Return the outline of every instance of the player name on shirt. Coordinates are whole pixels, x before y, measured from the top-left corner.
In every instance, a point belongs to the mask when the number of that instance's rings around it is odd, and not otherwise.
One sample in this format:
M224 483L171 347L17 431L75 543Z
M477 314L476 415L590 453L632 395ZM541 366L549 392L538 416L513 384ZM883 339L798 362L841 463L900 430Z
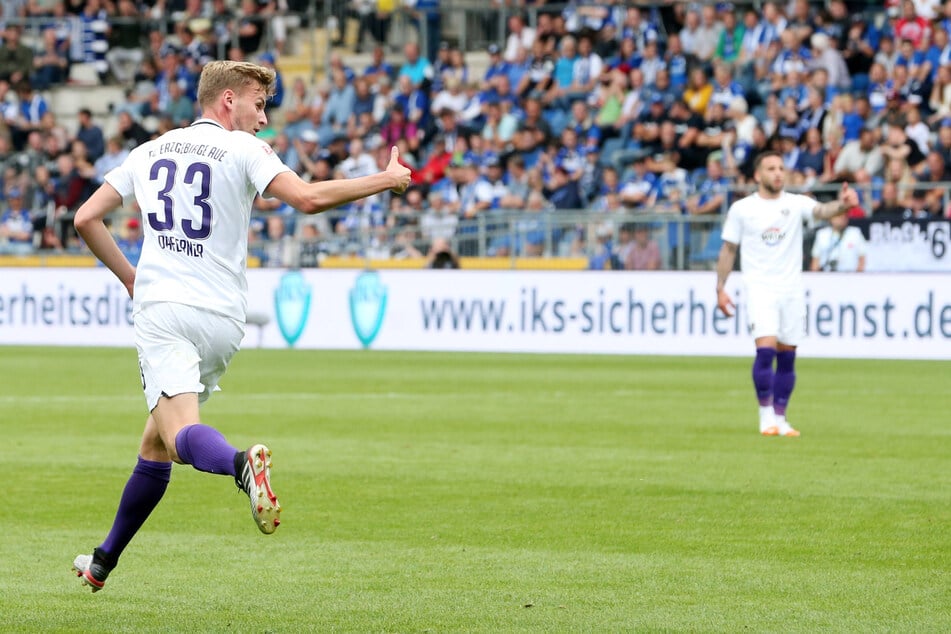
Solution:
M180 154L194 154L200 156L204 156L218 161L222 161L227 152L215 146L207 144L199 144L184 142L167 142L162 144L155 150L149 150L149 157L151 158L161 154L167 154L171 153Z
M180 238L163 234L158 234L157 237L159 247L165 250L180 253L192 257L203 258L203 244Z

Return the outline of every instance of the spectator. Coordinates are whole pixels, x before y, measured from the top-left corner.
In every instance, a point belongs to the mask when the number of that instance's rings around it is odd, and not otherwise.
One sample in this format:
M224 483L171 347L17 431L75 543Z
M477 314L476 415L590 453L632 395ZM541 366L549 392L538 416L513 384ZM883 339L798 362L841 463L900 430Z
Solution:
M916 9L916 4L911 0L904 0L901 4L901 16L895 24L895 37L901 40L909 40L916 50L923 40L930 40L932 30L929 21L923 17L918 15Z
M716 61L733 64L739 59L746 31L745 24L738 24L734 6L730 3L722 3L719 14L722 22L722 26L713 56Z
M337 166L337 170L346 178L354 178L369 175L377 172L378 170L376 162L372 155L365 151L363 142L360 138L356 138L349 141L349 156L345 159Z
M239 13L236 22L236 31L238 47L243 56L249 56L257 52L261 47L265 33L266 25L264 17L259 14L259 6L256 0L241 0Z
M702 63L711 61L716 51L723 29L723 25L718 19L716 7L710 3L702 6L700 23L694 35L694 44L693 53Z
M394 80L397 70L385 60L385 49L381 44L375 45L371 54L372 58L371 62L364 70L364 75L370 83L371 86L376 86L379 80L383 78Z
M857 175L861 173L868 175L877 175L883 167L883 156L876 142L877 131L869 128L863 128L858 140L846 143L834 164L834 181L849 181L856 180Z
M14 24L8 24L3 31L3 43L0 47L0 80L6 81L12 84L17 84L28 81L34 69L33 59L34 55L30 47L21 42L22 27Z
M144 238L143 235L140 219L136 217L131 217L125 222L124 229L117 237L116 242L118 247L133 266L137 266L141 253Z
M285 95L285 87L283 74L277 66L277 53L267 51L258 55L258 63L275 71L275 77L274 92L268 99L266 106L266 110L269 114L282 106ZM202 66L209 60L203 57L201 62L196 64L195 71L189 71L196 75L199 73Z
M16 187L8 190L6 194L6 208L0 218L0 253L26 254L32 251L33 245L33 222L29 212L23 205L23 191Z
M101 157L105 150L105 141L101 128L95 124L92 118L92 112L87 108L80 108L78 115L78 129L76 133L75 138L84 144L87 152L88 160L93 163Z
M128 150L124 148L123 138L116 136L112 136L106 143L105 152L94 162L95 174L94 180L98 184L104 183L104 176L110 171L121 164L128 155Z
M687 104L691 111L698 115L702 116L706 113L707 106L713 94L714 88L710 82L705 71L702 67L698 66L691 70L689 84L683 95L683 99Z
M460 264L459 258L453 251L450 243L448 239L440 237L434 239L428 252L426 268L433 269L460 269Z
M117 114L117 131L124 141L125 147L130 150L151 139L152 134L147 130L127 112L124 111Z
M925 160L925 155L921 151L916 142L908 138L904 128L893 125L888 128L885 142L879 146L879 152L883 160L889 160L896 159L905 161L909 167L913 170Z
M109 36L109 49L106 54L106 59L113 76L120 84L130 84L134 77L135 70L142 62L144 57L143 48L143 43L145 36L142 19L133 0L119 0L117 6L118 12L116 19L112 20Z
M685 207L688 214L694 215L721 214L730 203L729 193L730 181L724 174L722 163L722 154L714 151L707 159L706 173L696 193L685 200Z
M922 200L916 208L934 217L939 217L945 212L944 201L948 190L942 185L951 179L951 171L939 152L930 152L925 159L923 168L918 175L919 187L915 188L916 197Z
M511 64L517 60L519 49L530 50L534 50L534 45L536 38L536 33L534 29L526 25L524 17L517 13L509 16L507 23L509 33L506 39L505 49L503 59Z
M57 35L55 29L47 28L42 31L41 47L33 57L33 66L31 78L31 82L37 89L42 91L64 83L67 78L69 62L65 49L57 43Z
M877 219L883 218L888 219L894 219L906 217L911 215L911 210L899 200L899 191L897 183L888 181L882 184L880 200L873 204L873 216Z
M849 217L845 214L841 214L829 219L829 225L821 228L817 231L811 252L810 271L850 272L862 272L866 269L867 243L861 231L856 227L849 226Z
M816 182L826 171L826 150L824 146L821 133L818 128L812 127L805 132L805 143L799 154L794 170L801 175L803 184L809 185Z
M109 67L106 57L109 49L109 27L108 14L102 5L101 0L88 0L82 5L82 10L75 19L76 33L71 40L71 61L81 63L90 64L99 76L100 81L104 81L108 75Z
M589 270L622 270L625 266L616 253L613 242L613 227L608 223L597 226L594 230L596 240L596 244L593 248L593 253L589 258L588 266Z
M168 86L168 99L166 104L159 114L170 119L175 127L186 127L191 124L195 117L195 102L186 93L184 88L180 82L171 82Z
M424 81L432 81L434 77L434 70L432 65L428 59L420 55L419 47L416 43L410 42L404 46L405 63L399 68L399 77L407 77L415 88L420 87Z
M27 80L22 80L14 86L18 99L18 107L15 117L12 121L8 120L13 146L17 151L22 150L28 134L32 131L41 129L41 123L48 110L48 104L41 94L36 91Z
M356 97L353 85L348 82L343 70L334 68L332 76L333 85L321 117L319 130L320 140L323 145L328 145L335 136L346 132L346 127L353 109Z
M661 266L661 257L658 243L650 236L650 224L642 222L633 225L633 238L623 260L625 270L659 270Z

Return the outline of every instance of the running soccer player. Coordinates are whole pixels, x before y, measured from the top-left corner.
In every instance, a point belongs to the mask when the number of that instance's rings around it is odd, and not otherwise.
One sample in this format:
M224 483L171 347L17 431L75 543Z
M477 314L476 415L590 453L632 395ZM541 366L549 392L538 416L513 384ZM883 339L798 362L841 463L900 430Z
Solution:
M769 436L797 437L801 434L786 420L786 411L796 378L794 367L797 347L805 336L806 309L802 275L803 254L802 225L807 219L824 220L843 213L858 204L857 193L844 183L836 201L820 203L810 197L784 192L786 173L780 153L770 151L759 154L754 163L754 178L758 185L758 191L731 204L722 229L723 242L717 265L717 306L729 317L735 307L724 286L734 265L739 244L744 287L745 311L749 330L755 341L756 355L752 370L753 382L759 402L760 433Z
M200 471L234 477L238 487L250 497L252 519L263 533L270 534L278 527L281 507L270 485L270 449L259 443L242 452L228 443L218 429L200 423L199 405L213 393L245 334L247 238L253 199L257 193L277 198L306 213L315 213L386 190L402 193L409 184L410 170L400 164L395 146L386 170L355 179L306 183L282 162L267 143L254 137L267 123L265 105L274 88L274 70L246 62L214 61L204 66L197 92L202 116L187 128L173 130L134 149L124 163L107 174L104 183L77 211L74 225L93 253L119 278L133 298L134 332L144 392L149 412L141 441L137 463L123 491L110 533L91 555L78 555L73 564L78 577L95 592L101 589L124 549L162 498L170 478L172 461L190 465ZM138 268L132 266L119 249L103 221L105 216L130 199L141 208L144 240Z

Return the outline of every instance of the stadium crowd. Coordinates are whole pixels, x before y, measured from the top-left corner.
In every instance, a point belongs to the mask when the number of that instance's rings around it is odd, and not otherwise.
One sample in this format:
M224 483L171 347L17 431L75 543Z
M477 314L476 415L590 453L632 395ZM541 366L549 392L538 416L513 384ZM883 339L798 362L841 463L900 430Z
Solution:
M835 195L835 182L854 182L862 200L849 216L946 217L951 166L951 0L888 0L884 3L797 0L749 5L673 2L655 6L584 0L565 4L528 3L531 14L512 13L505 32L489 45L485 72L470 72L468 55L446 40L436 43L429 59L412 40L395 53L387 46L386 11L394 2L353 2L350 11L361 20L357 46L371 39L372 61L355 68L339 47L330 57L328 75L314 86L299 78L279 87L268 108L274 124L261 133L287 165L310 180L360 176L382 168L394 143L413 172L413 186L403 197L377 195L308 221L272 200L257 200L250 250L268 266L317 266L325 255L349 254L378 258L421 257L435 244L461 255L578 256L590 258L592 268L665 269L696 244L687 226L657 233L657 214L712 217L722 213L750 181L754 155L768 147L782 152L792 187ZM281 56L295 21L284 0L230 0L45 2L22 0L4 3L4 10L43 24L28 47L16 22L6 24L0 49L0 174L3 198L0 219L0 251L82 250L68 218L103 178L135 145L194 118L197 76L204 63L221 55L280 67ZM90 111L79 112L76 129L65 129L48 107L44 92L67 81L71 64L91 64L104 81L124 85L126 100L114 106L108 139ZM140 226L115 226L133 252ZM560 213L581 212L590 222L557 222ZM632 222L638 214L652 214L653 224ZM428 12L429 36L440 31Z

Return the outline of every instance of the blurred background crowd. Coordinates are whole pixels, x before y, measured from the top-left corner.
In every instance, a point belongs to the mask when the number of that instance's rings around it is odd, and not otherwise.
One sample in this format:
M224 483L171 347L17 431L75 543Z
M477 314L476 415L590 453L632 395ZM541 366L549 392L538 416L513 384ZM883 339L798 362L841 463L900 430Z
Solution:
M355 177L382 169L394 143L413 172L413 185L403 197L376 195L312 219L266 198L258 200L250 237L250 254L264 266L319 266L327 257L428 260L432 266L458 266L460 256L583 258L590 268L655 269L710 267L719 246L719 225L730 203L750 190L753 158L765 148L782 152L792 189L831 199L842 181L854 183L862 198L850 218L930 219L948 217L951 151L951 0L821 1L735 3L499 2L473 9L464 2L369 0L315 4L285 0L102 1L4 0L0 72L0 253L84 252L70 222L72 213L134 146L196 118L195 91L202 64L216 58L245 59L276 67L279 87L267 110L272 124L261 134L290 167L309 180ZM142 235L135 209L112 223L124 249L136 258ZM311 55L308 72L287 72L315 31L326 37L326 49ZM120 95L102 112L77 106L76 94L109 89ZM803 265L825 268L830 258L809 247Z

